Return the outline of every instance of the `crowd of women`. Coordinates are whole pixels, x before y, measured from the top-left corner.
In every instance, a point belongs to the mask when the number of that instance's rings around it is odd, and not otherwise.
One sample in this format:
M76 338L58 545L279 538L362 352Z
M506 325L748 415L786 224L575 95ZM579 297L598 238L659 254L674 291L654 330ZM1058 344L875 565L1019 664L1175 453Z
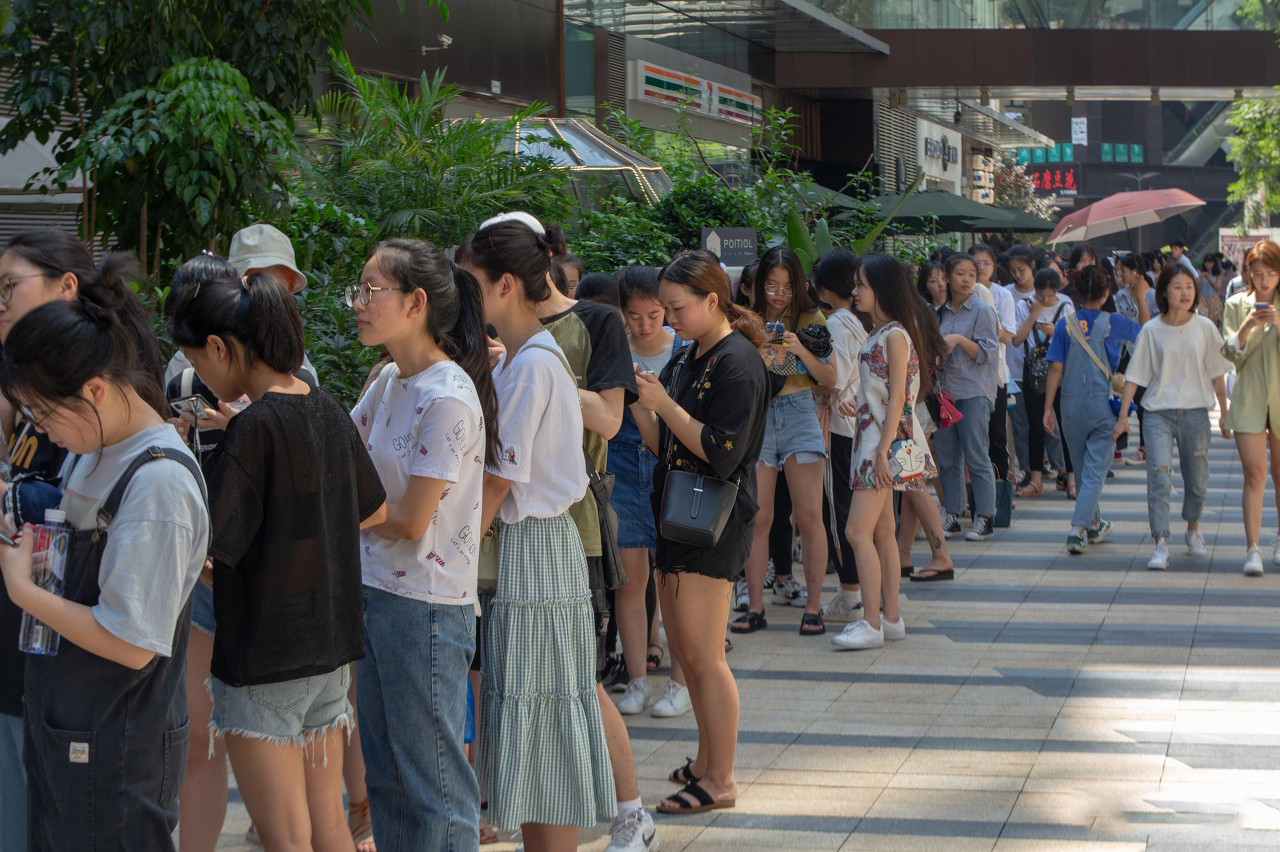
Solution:
M261 224L237 233L227 259L204 253L176 271L163 311L176 352L168 368L118 254L96 263L83 243L54 231L20 233L0 253L0 387L11 474L2 503L14 547L1 545L0 658L0 842L5 849L171 849L212 850L226 814L228 757L258 839L267 850L469 849L518 828L527 850L573 849L582 829L611 819L609 850L657 849L654 821L642 804L623 715L695 716L697 751L669 776L679 789L656 806L675 816L734 806L738 699L725 636L767 629L766 604L803 607L799 633L815 637L839 622L838 650L872 649L907 636L898 587L954 577L948 538L982 543L1007 523L1012 500L1043 498L1046 478L1075 501L1065 547L1078 555L1110 534L1100 494L1139 414L1139 448L1128 460L1147 464L1153 570L1168 567L1174 446L1182 473L1186 551L1201 557L1211 410L1235 439L1244 470L1245 574L1262 574L1261 525L1267 466L1280 486L1280 444L1270 425L1280 414L1280 247L1264 240L1249 251L1237 294L1176 256L1100 258L1085 245L1064 258L1024 247L938 252L916 275L893 256L830 251L807 273L790 249L772 248L735 283L712 253L687 250L662 267L584 274L558 229L516 212L486 221L450 256L422 240L383 241L345 292L362 342L386 355L349 412L322 388L308 359L294 294L308 284L283 233ZM53 522L59 508L73 529L61 595L33 581L33 523ZM21 654L15 641L22 610L62 635L56 655ZM670 653L670 678L656 701L650 678ZM931 555L916 569L910 554L921 528ZM834 569L840 588L823 603L824 575Z

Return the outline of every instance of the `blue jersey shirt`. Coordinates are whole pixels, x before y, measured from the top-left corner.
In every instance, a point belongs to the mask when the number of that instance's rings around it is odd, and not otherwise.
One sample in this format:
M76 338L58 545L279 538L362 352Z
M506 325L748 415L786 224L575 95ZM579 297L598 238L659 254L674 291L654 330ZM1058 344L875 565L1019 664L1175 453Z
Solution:
M1101 310L1080 308L1073 316L1066 316L1058 320L1045 359L1051 362L1065 362L1069 344L1072 340L1066 328L1066 321L1079 321L1086 338L1092 329L1094 323L1101 314ZM1135 343L1142 326L1121 314L1111 314L1109 331L1105 343L1110 368L1114 371L1119 363L1124 345Z

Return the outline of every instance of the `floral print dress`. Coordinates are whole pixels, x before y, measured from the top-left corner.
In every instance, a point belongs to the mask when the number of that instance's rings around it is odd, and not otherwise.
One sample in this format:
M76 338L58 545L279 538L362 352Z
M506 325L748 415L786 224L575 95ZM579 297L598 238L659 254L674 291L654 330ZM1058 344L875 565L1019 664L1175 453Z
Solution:
M928 480L937 477L937 468L928 448L925 434L915 414L915 403L919 389L919 363L917 354L904 327L899 322L890 322L869 336L859 353L859 368L860 380L857 401L857 434L854 441L851 483L852 490L871 490L876 488L873 475L873 461L887 418L887 406L889 395L889 368L885 348L886 335L896 331L906 339L909 355L907 381L907 395L902 409L897 418L895 440L911 439L918 451L924 454L923 475L909 481L895 483L894 490L926 490Z

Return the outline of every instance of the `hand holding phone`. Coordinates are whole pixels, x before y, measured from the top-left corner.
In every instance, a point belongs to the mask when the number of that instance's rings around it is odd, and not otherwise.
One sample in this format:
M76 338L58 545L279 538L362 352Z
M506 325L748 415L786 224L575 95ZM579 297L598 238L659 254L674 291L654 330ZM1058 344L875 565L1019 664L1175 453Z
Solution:
M170 403L172 410L180 417L188 413L197 420L208 419L207 410L217 408L209 402L202 396L197 394L172 400Z

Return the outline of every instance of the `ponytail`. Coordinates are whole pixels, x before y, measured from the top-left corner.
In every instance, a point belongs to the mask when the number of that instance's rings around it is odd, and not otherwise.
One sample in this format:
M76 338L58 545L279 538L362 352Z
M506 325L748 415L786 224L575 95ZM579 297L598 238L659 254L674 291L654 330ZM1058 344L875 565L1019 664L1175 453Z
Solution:
M723 306L725 314L733 329L749 340L757 349L765 344L767 336L765 332L763 321L759 315L747 308L738 306L728 301Z
M458 306L457 317L447 337L448 345L444 346L446 354L462 368L472 380L480 400L485 430L485 457L487 467L498 467L500 455L497 397L488 352L488 336L483 307L483 293L478 280L464 269L453 266L453 276L456 286Z
M243 277L224 259L205 253L185 263L175 274L165 309L167 326L175 344L203 349L210 336L236 340L244 351L249 367L259 362L280 373L292 375L302 367L304 352L302 321L295 301L284 282L266 271Z

